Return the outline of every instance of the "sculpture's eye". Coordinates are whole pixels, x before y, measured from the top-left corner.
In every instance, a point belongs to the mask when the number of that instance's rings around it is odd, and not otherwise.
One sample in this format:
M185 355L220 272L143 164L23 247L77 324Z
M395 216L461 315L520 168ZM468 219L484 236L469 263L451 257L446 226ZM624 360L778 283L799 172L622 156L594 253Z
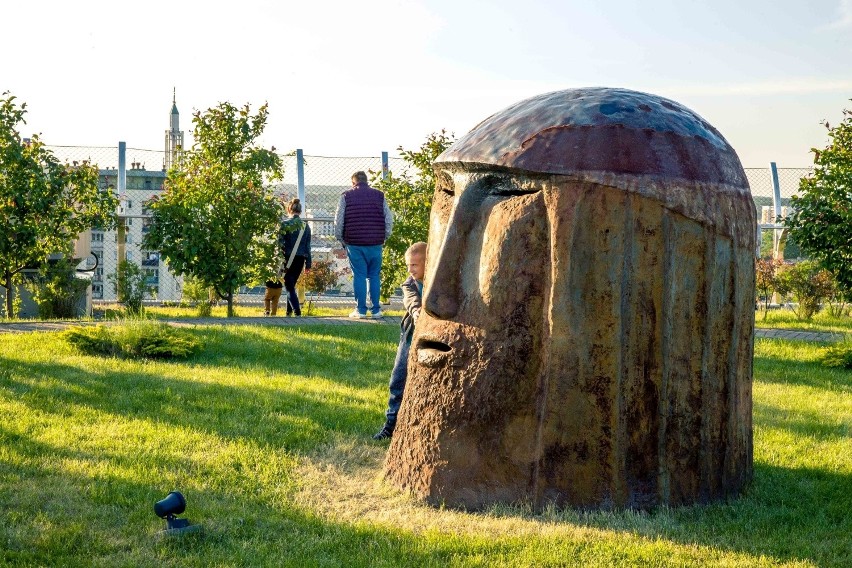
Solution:
M533 188L519 187L513 179L496 176L489 176L483 179L483 185L487 190L487 195L498 197L513 197L533 194L538 192L540 188Z
M497 196L504 196L508 197L528 195L536 193L541 190L534 188L522 188L514 186L509 187L499 187L492 191L491 194Z

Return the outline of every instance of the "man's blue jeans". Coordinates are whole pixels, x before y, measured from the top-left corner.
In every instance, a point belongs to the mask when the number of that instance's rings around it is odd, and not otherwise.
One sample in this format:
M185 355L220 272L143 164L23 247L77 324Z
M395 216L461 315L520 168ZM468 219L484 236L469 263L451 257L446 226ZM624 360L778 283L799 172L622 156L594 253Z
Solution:
M366 315L367 309L366 297L367 293L367 284L369 280L369 287L372 313L378 313L380 309L380 275L382 260L383 245L365 246L347 245L347 252L350 266L353 273L353 288L358 312L362 315Z
M392 431L395 426L407 379L407 366L413 331L405 332L404 330L401 334L395 361L391 375L389 387L390 393L386 418L385 427Z

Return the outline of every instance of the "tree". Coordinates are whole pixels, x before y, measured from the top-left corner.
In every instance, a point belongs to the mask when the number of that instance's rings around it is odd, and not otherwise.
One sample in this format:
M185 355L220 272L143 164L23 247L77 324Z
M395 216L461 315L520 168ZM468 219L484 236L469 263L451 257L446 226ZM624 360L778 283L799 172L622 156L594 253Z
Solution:
M764 308L764 320L767 319L771 298L776 286L776 280L779 269L783 265L783 261L779 259L765 258L761 258L756 261L756 274L755 287L760 297L763 297L765 303Z
M216 291L217 295L228 302L227 317L233 317L233 299L237 288L261 277L260 272L271 263L275 253L275 236L282 213L281 206L266 183L283 177L283 161L273 150L258 147L255 142L265 128L268 113L266 103L252 116L248 105L238 108L225 101L203 113L195 112L193 116L194 147L180 156L174 168L169 171L162 196L151 201L152 223L142 245L149 250L158 250L175 273L193 277Z
M7 317L12 317L14 296L13 278L25 268L41 266L52 253L65 251L80 233L95 226L105 229L113 228L118 200L111 192L98 190L98 168L86 162L71 165L60 163L36 134L28 140L21 137L17 129L19 124L25 124L26 103L17 106L16 98L5 91L0 98L0 227L0 276L6 290L5 303Z
M435 186L435 177L432 165L436 158L454 142L454 137L443 131L430 134L418 150L410 151L398 148L407 165L406 170L399 176L395 176L392 171L385 180L374 180L374 186L384 192L390 208L394 214L394 226L392 234L385 244L381 278L382 288L382 296L387 297L407 276L407 267L404 256L406 250L413 243L428 240L429 219ZM408 173L413 167L417 175L412 179Z
M799 195L793 196L791 202L794 209L786 221L792 239L812 258L818 261L834 275L841 290L848 295L852 292L852 110L843 110L844 120L833 128L825 122L830 142L824 150L813 149L815 166L813 174L800 180Z

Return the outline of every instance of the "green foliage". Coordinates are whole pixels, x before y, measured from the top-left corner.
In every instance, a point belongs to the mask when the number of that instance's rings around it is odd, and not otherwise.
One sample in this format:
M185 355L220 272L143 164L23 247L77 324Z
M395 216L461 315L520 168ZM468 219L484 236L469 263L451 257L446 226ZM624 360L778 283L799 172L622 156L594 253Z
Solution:
M817 260L834 275L841 290L847 294L852 293L852 110L843 110L844 120L834 128L825 122L830 142L824 150L813 149L815 166L813 175L801 179L799 189L800 195L793 196L791 203L794 209L786 221L791 236L810 257Z
M776 279L779 268L784 264L781 260L769 258L761 258L756 261L756 276L755 287L759 297L763 297L765 304L764 320L767 314L772 295L776 287Z
M780 294L797 302L792 308L798 319L803 320L810 320L819 309L822 302L832 295L835 287L831 274L820 266L816 261L809 260L786 266L777 273L776 280L776 291Z
M443 130L439 133L431 133L418 150L410 151L398 148L407 165L406 169L401 175L397 176L390 172L386 180L377 179L373 181L375 187L383 191L390 207L394 214L394 228L392 234L385 244L381 280L383 297L389 297L393 291L407 277L407 267L404 256L405 252L411 244L419 241L428 242L429 219L435 186L435 176L431 165L437 157L454 142L454 137ZM414 177L410 172L413 167Z
M212 306L210 300L210 288L198 279L187 275L184 279L182 293L183 297L189 301L190 305L196 308L199 317L209 317L212 312Z
M115 275L111 274L107 277L113 285L118 302L124 305L126 310L129 315L140 315L143 311L143 302L145 294L151 289L145 285L146 278L144 273L140 267L132 262L125 260L119 262Z
M833 368L852 369L852 342L847 340L840 344L827 348L820 361L823 366Z
M94 226L109 229L115 225L115 211L119 201L111 192L98 190L98 168L87 162L72 165L60 163L36 134L28 141L23 139L17 129L19 124L25 124L26 104L17 105L16 98L5 91L0 98L0 228L0 282L6 289L6 313L13 313L14 287L11 279L27 266L42 265L52 253L65 250L80 233Z
M130 358L147 358L156 359L185 358L191 355L200 348L201 343L189 333L174 328L164 323L142 320L134 320L123 325L107 326L103 325L73 328L62 333L65 340L86 354Z
M265 104L252 116L248 105L238 108L226 102L193 116L193 149L183 153L169 172L162 197L151 201L152 222L143 242L145 248L158 251L176 274L193 276L228 302L228 313L232 317L234 293L241 286L258 279L275 255L275 238L283 208L265 182L280 179L284 173L281 158L273 151L258 147L255 142L265 128L268 112Z
M84 296L90 281L76 277L76 267L67 255L57 261L43 264L35 278L27 283L38 309L39 318L45 319L78 317L77 307Z

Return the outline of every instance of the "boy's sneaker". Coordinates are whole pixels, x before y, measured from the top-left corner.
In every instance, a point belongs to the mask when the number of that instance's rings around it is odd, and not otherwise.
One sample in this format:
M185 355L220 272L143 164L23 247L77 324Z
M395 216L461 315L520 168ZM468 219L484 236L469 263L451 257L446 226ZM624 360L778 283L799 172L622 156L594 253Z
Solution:
M366 314L362 314L356 309L350 313L348 317L351 318L360 319L364 319L367 317Z
M372 318L374 319L378 319L383 318L383 314L381 310L378 310L372 313Z
M388 428L387 426L383 426L381 430L372 436L373 440L379 441L388 439L392 438L393 430Z

